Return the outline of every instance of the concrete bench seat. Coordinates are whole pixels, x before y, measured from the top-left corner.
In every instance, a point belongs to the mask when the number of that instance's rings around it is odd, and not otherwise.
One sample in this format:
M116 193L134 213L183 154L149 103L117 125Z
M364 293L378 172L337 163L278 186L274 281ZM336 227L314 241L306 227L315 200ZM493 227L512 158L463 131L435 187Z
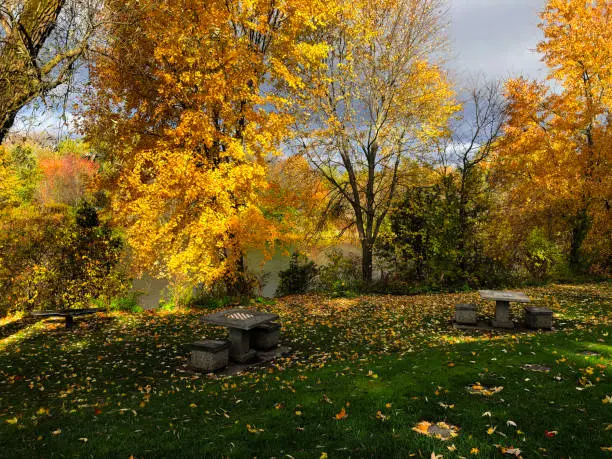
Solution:
M279 323L269 322L270 323L265 323L258 326L251 331L251 346L256 349L261 350L268 350L278 346L281 326Z
M191 354L191 365L195 368L199 370L211 372L223 368L227 366L229 362L229 351L230 345L229 341L213 340L202 340L190 344Z
M455 321L457 324L474 325L477 323L476 312L476 305L472 304L455 304Z
M553 311L544 307L528 306L524 308L526 315L526 319L527 327L531 329L552 329L553 317Z

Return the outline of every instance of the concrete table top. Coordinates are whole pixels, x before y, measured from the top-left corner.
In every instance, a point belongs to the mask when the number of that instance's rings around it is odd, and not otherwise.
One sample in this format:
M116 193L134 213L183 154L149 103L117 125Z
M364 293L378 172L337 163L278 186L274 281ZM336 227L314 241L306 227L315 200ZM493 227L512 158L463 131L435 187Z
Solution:
M249 309L236 308L217 312L207 315L202 318L202 321L231 328L248 331L262 324L278 319L278 315Z
M484 290L479 290L479 293L482 299L489 300L498 301L513 302L526 303L530 302L529 297L525 294L521 292L506 291Z

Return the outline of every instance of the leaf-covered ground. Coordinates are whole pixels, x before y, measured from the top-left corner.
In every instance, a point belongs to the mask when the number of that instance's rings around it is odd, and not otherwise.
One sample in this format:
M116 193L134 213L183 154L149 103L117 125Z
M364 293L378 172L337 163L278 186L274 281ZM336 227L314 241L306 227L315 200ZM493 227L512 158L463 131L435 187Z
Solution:
M270 366L233 377L219 378L186 374L178 370L189 359L185 344L203 337L223 337L224 329L201 324L199 317L210 311L185 311L174 313L111 314L79 320L75 331L64 332L62 320L0 324L0 456L7 457L222 457L430 457L432 452L447 457L508 457L519 450L522 457L605 457L612 446L612 289L609 284L570 286L552 286L524 289L536 303L554 309L556 332L473 333L454 330L450 324L455 302L478 302L482 316L493 316L493 305L480 300L477 293L402 297L366 296L353 299L329 299L317 296L293 296L260 308L279 312L283 326L282 343L292 348L292 354ZM425 435L429 423L456 426L456 435L445 441ZM467 387L504 388L490 395L468 392ZM548 372L528 371L521 366L534 363L551 368ZM516 306L514 312L519 316L523 308Z

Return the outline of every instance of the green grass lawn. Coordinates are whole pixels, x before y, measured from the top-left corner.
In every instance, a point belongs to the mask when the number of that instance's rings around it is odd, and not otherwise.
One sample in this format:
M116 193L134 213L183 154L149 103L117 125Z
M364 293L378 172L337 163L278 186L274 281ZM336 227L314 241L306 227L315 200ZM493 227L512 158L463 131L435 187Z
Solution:
M176 371L189 359L185 344L202 337L222 337L223 329L202 324L198 318L208 311L185 311L172 313L111 314L78 320L74 332L64 332L62 322L53 320L0 325L0 456L7 457L298 457L431 457L432 452L445 457L504 457L501 447L520 448L523 457L612 457L604 448L612 447L612 399L611 369L612 357L612 290L610 285L552 286L524 289L536 303L554 309L557 332L466 333L449 326L455 302L478 302L484 315L493 313L493 305L479 300L477 293L401 297L367 296L351 299L330 299L314 296L289 296L266 308L280 314L283 327L282 343L292 348L292 354L270 366L237 376L219 379ZM444 422L460 427L458 436L446 441L428 437L413 430L419 421ZM489 397L468 394L466 386L477 382L487 386L504 386L502 391ZM521 364L544 364L552 369L546 373L526 371ZM584 355L585 350L596 351L598 355Z

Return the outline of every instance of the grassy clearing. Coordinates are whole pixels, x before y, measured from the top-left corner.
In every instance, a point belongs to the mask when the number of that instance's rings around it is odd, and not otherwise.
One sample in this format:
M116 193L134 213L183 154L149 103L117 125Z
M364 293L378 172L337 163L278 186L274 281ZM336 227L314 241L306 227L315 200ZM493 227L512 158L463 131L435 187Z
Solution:
M272 366L234 377L219 379L186 375L176 371L189 357L184 345L202 336L221 337L224 330L199 323L202 311L129 314L116 313L80 320L77 330L65 334L62 321L6 323L0 329L0 455L7 457L105 456L110 457L331 457L429 457L433 451L446 457L502 457L501 447L520 447L523 457L597 457L608 454L601 449L612 446L612 402L604 403L612 393L611 377L612 349L612 290L609 284L531 288L525 291L538 303L555 309L557 333L468 333L456 331L449 324L455 302L479 302L484 314L492 315L493 305L479 301L477 293L404 297L372 296L332 300L314 296L291 296L265 308L280 313L283 326L283 342L293 348L293 354ZM461 428L458 436L446 442L421 435L411 429L420 421L446 421ZM503 386L501 393L488 397L467 394L465 386L478 382L487 386ZM530 372L520 366L529 363L550 366L549 373ZM598 355L584 355L585 350L596 351Z

